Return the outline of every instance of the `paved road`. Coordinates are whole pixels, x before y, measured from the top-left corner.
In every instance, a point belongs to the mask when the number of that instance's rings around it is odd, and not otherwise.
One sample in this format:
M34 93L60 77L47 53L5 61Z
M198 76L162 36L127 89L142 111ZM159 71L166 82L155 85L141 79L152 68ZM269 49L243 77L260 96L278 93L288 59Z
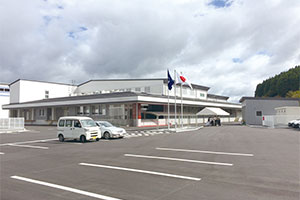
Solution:
M1 200L20 199L40 200L73 199L146 200L195 200L199 199L216 200L223 199L227 200L270 199L275 200L287 199L296 200L300 199L299 192L300 149L299 140L300 132L292 129L275 129L253 128L238 126L225 126L221 127L210 127L191 132L150 134L148 135L132 132L128 135L137 134L138 137L128 137L123 139L103 140L96 142L81 143L72 141L61 143L57 141L55 127L26 127L33 131L17 134L0 134L0 161Z

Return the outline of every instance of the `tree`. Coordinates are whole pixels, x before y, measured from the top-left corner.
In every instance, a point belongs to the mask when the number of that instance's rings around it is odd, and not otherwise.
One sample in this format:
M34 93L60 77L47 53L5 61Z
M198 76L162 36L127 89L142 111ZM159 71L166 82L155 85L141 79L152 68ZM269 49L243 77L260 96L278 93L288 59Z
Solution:
M286 97L293 98L300 98L300 90L296 90L298 91L289 91L286 96Z
M286 97L288 92L291 91L295 91L300 89L300 82L299 84L300 78L300 65L293 68L289 70L281 73L263 81L262 83L258 84L256 88L255 95L257 97L276 97L274 96Z

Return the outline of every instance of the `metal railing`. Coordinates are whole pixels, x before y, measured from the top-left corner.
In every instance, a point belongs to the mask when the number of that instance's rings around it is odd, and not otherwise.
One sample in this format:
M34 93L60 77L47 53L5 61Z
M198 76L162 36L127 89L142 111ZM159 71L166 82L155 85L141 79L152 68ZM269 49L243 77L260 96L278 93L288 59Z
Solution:
M23 130L24 128L24 118L0 118L0 131L3 130Z

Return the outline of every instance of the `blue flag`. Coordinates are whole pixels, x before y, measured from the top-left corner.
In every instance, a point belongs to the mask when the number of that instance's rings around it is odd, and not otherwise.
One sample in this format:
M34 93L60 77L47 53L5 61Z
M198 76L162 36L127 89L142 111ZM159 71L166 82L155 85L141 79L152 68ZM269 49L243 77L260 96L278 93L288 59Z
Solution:
M172 88L173 83L174 85L174 81L171 76L169 72L169 70L167 71L168 77L168 89L171 90Z

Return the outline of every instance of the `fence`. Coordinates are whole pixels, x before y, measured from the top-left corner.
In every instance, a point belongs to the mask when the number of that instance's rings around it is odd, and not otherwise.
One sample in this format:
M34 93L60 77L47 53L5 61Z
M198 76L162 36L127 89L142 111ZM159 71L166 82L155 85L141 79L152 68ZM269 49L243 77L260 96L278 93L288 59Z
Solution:
M3 130L23 130L24 128L24 118L0 118L0 131Z
M272 127L279 126L287 126L288 122L295 119L299 119L300 117L299 115L266 115L262 117L264 118L263 119L262 124L264 126Z

